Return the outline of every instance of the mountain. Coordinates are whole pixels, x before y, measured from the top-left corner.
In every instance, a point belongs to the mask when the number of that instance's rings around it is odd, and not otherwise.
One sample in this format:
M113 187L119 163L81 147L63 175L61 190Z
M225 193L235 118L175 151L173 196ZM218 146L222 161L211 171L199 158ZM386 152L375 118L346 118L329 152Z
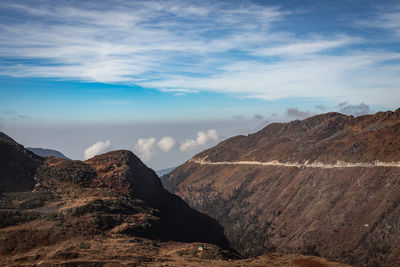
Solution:
M178 197L166 191L162 186L154 171L146 167L132 152L123 150L111 152L97 156L84 162L61 159L54 157L42 158L27 150L0 131L0 266L244 266L327 266L348 267L349 265L332 262L319 257L276 253L249 259L240 259L237 254L227 249L227 241L219 224L213 219L192 209Z
M150 255L155 242L172 242L179 248L181 242L207 242L208 251L218 258L226 258L227 241L218 222L206 215L192 209L179 197L170 193L163 188L157 175L142 163L132 152L123 150L111 152L97 156L84 162L68 160L53 157L45 158L37 156L4 134L0 133L0 256L0 266L27 264L35 264L39 262L57 263L67 260L75 260L86 255L85 248L96 248L101 250L101 244L109 245L111 249L117 249L116 244L122 242L121 248L128 249L133 246L146 251L145 255ZM110 255L103 255L107 260L111 260ZM93 257L99 257L98 253L107 253L98 251ZM123 252L124 258L128 252Z
M0 131L0 266L199 266L241 266L248 265L271 266L331 266L348 267L349 265L335 263L319 257L277 253L250 259L239 259L237 254L227 250L227 241L219 224L213 219L192 209L178 197L166 191L155 173L144 165L132 152L123 150L111 152L97 156L84 162L61 159L54 157L42 158L27 150Z
M172 170L176 168L177 167L171 167L173 168L169 168L158 170L155 171L158 176L161 177L166 174L167 174L172 171Z
M27 147L26 149L29 150L39 156L44 157L49 157L51 156L63 159L69 159L69 158L65 156L65 155L58 151L57 150L40 148Z
M334 113L321 114L301 121L296 120L289 123L274 123L251 135L232 137L207 150L200 153L162 178L167 189L180 196L194 208L215 217L223 226L230 245L243 255L258 255L272 251L318 255L332 260L341 261L360 266L399 266L400 240L400 108L394 112L390 111L357 117Z

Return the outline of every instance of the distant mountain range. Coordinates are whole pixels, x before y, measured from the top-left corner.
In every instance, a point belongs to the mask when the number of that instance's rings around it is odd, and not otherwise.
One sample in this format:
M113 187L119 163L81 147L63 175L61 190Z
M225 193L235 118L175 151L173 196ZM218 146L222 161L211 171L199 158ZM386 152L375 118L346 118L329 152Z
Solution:
M39 148L27 147L26 149L31 151L37 155L40 156L44 157L48 157L52 156L63 159L70 159L60 152L56 150L50 149Z
M251 135L232 137L211 148L200 153L162 178L167 189L180 196L194 208L213 216L221 223L232 246L243 255L258 255L274 251L318 255L331 259L361 266L400 266L400 108L394 112L390 111L357 117L334 113L321 114L301 121L296 120L289 123L274 123Z
M158 170L155 171L158 176L161 177L164 175L169 173L177 167L172 167L170 168L169 168Z

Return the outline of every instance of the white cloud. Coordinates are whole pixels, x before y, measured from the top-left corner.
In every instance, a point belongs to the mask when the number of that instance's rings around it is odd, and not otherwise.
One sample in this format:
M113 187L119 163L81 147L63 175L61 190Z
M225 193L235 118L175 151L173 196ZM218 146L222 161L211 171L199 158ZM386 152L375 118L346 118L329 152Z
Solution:
M267 48L255 49L252 54L260 56L297 56L318 53L325 50L336 48L359 42L360 40L354 38L350 38L346 36L339 36L331 40L316 39L314 40L307 40L303 41L299 40L293 40L294 43L285 43L280 45Z
M400 81L400 66L394 66L385 62L392 59L400 59L400 53L382 53L358 54L339 56L319 55L293 58L268 64L253 61L234 63L227 71L208 77L198 78L171 76L164 80L143 83L143 85L153 88L167 88L175 86L182 88L192 88L198 91L211 91L221 93L233 93L239 96L271 100L285 98L308 97L316 97L332 99L339 101L355 99L363 102L387 104L397 106L400 95L398 88Z
M157 139L153 137L147 138L140 138L134 146L136 151L139 155L144 161L148 161L154 157L160 150L166 152L170 151L177 143L173 137L169 136L163 136L157 143ZM185 152L196 149L219 140L220 136L215 129L212 129L207 131L198 131L196 139L189 139L184 142L180 143L179 148L183 152Z
M162 151L167 152L174 147L176 143L175 139L169 136L166 136L162 138L161 139L157 144L157 145Z
M156 139L153 137L149 137L151 138L140 138L137 142L135 146L135 148L138 152L143 161L146 161L150 160L155 153L155 147Z
M84 159L86 160L95 156L96 155L104 153L109 151L112 149L111 144L112 143L108 140L103 142L101 141L96 142L96 143L88 148L84 151Z
M85 1L85 5L77 5L72 2L41 1L34 4L4 0L1 4L2 9L9 11L11 23L0 24L0 57L13 59L4 64L0 64L0 74L19 77L49 77L111 83L124 82L175 94L203 91L225 93L235 96L273 100L281 98L322 98L363 102L374 104L397 105L400 94L398 88L400 73L399 53L394 49L384 45L377 49L374 33L364 39L335 32L319 33L309 29L309 33L299 35L296 29L281 30L275 27L289 18L288 12L278 7L253 4L231 5L217 1L202 3L183 1L118 1L117 5L112 2ZM385 29L400 37L400 15L398 9L381 15L363 24L371 27ZM358 29L361 23L353 23Z
M183 64L181 58L189 58L196 54L205 65L209 53L227 51L231 49L244 48L265 39L257 33L248 31L248 28L268 28L272 22L280 20L284 14L276 8L249 4L247 8L224 8L219 4L198 4L181 1L141 1L99 4L95 1L89 1L84 5L45 3L31 5L27 3L16 4L12 1L5 1L1 7L17 13L27 20L16 21L12 24L0 25L0 56L41 60L41 64L25 64L23 61L0 69L0 73L7 75L21 76L75 78L99 82L117 82L126 81L138 83L143 80L156 78L155 76L170 72L171 63L179 70L198 72L197 65ZM205 29L218 31L219 35L205 35ZM147 72L155 69L159 70L149 76L145 76ZM31 21L27 19L33 15L35 19Z
M358 21L357 25L366 26L372 28L381 28L389 31L394 34L395 39L400 37L400 6L396 6L398 7L392 7L390 11L388 11L388 10L377 13L376 17L368 20L364 20Z
M197 134L197 138L188 140L183 143L181 143L179 147L182 152L184 152L195 149L197 148L213 142L218 141L219 137L218 133L215 129L211 129L206 132L200 131Z

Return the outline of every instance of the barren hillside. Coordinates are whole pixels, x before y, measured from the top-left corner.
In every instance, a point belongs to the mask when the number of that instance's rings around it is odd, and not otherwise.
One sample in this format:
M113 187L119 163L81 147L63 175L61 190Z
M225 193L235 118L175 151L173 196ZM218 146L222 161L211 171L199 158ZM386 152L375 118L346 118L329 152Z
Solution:
M193 207L214 217L222 224L231 245L244 255L258 255L271 251L311 254L362 266L399 266L400 249L400 109L394 112L389 111L355 118L337 113L328 113L300 121L269 125L255 134L233 137L197 155L161 179L170 191L179 195Z

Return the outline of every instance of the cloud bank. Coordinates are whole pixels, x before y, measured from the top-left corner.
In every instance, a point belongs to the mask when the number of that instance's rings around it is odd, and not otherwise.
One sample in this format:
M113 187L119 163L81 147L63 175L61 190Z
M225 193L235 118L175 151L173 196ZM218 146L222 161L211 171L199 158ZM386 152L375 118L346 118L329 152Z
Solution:
M196 139L188 139L185 141L178 143L173 137L169 136L163 136L157 143L157 139L153 137L145 138L139 138L137 142L134 147L135 150L143 161L148 161L154 157L159 151L168 152L175 147L178 147L181 152L189 152L203 147L206 145L212 144L219 140L220 140L220 135L215 129L211 129L207 131L198 131Z
M86 160L91 158L95 156L103 153L108 152L112 150L112 148L110 140L106 140L108 141L99 141L94 144L88 148L84 150L84 159Z

